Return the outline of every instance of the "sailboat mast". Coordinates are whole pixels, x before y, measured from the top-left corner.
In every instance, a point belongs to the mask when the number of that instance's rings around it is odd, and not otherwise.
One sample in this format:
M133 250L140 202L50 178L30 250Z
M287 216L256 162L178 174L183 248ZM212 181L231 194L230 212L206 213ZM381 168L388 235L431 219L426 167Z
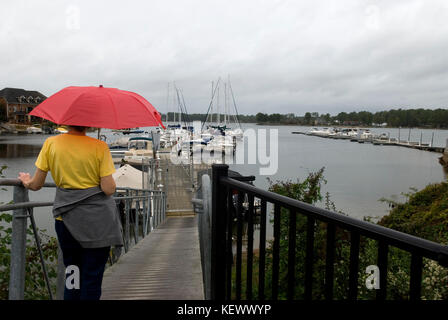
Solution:
M213 110L214 112L213 103L213 99L215 87L214 86L214 81L212 81L212 100L210 114L210 122L212 125L213 121Z
M220 114L220 104L219 106L220 98L220 86L218 86L217 99L217 125L219 126L221 121Z
M178 101L179 115L179 123L181 126L182 128L182 123L181 125L182 119L182 114L181 105L181 101L179 97L179 92L177 93L178 97Z
M172 85L173 89L172 91L173 91L172 99L171 104L172 102L171 106L173 115L173 124L177 123L176 122L176 88L174 80Z
M167 88L167 92L166 107L167 112L166 115L166 122L168 123L169 105L169 99L170 87L170 83L168 82Z
M228 113L227 106L227 85L228 84L224 83L224 124L226 127L227 123L227 111Z
M234 122L237 122L240 129L242 129L241 124L238 117L238 112L237 108L233 91L230 80L230 75L228 78L229 86L229 90L232 97L233 104L235 112L235 116L234 117L236 121Z

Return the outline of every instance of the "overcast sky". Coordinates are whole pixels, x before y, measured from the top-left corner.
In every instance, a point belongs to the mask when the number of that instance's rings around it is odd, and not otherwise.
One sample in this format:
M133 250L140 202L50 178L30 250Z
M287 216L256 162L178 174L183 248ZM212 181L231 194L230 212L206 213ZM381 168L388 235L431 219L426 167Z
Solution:
M308 111L336 114L341 111L384 110L392 107L415 108L445 108L448 104L448 0L360 0L266 1L260 0L134 1L84 1L38 0L34 1L2 0L0 4L0 62L1 70L0 87L15 87L39 91L48 96L69 85L103 85L137 92L145 97L161 112L167 112L167 84L174 81L183 91L188 111L206 113L211 95L211 82L230 77L239 112L243 114L290 112L301 115Z

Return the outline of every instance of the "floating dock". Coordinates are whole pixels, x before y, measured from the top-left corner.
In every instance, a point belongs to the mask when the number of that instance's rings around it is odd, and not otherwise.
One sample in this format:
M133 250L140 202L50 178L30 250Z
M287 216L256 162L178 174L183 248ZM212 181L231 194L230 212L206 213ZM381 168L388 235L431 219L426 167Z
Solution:
M315 135L309 134L305 132L297 131L293 131L292 134L297 134L310 136L322 138L331 139L349 140L353 142L364 143L371 143L375 145L396 146L409 148L440 153L443 153L445 149L444 147L435 147L428 144L421 144L418 142L410 142L401 140L399 141L396 139L390 139L386 140L382 139L359 139L356 137L349 139L344 139L327 136Z

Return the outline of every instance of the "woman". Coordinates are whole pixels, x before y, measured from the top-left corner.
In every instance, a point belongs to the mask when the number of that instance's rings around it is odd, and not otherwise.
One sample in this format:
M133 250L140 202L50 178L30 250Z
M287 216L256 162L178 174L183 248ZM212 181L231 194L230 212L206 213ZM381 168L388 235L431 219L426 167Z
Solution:
M116 210L115 202L111 197L116 187L112 174L115 169L109 149L105 142L86 136L86 127L70 126L68 133L48 138L45 142L35 163L37 170L32 178L29 173L19 172L19 178L25 187L35 191L40 189L44 183L49 170L57 187L53 209L53 214L55 218L55 227L65 266L73 270L73 266L79 267L80 282L79 288L65 285L64 300L98 300L101 295L101 286L105 265L107 261L111 246L122 246L121 226Z

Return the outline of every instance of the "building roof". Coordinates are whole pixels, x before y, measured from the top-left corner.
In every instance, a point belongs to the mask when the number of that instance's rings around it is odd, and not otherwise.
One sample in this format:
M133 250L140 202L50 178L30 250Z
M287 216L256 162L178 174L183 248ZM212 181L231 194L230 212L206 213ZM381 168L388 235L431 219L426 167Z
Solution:
M30 91L18 88L5 88L0 91L0 97L4 98L8 103L21 103L38 104L47 98L46 96L37 91Z

